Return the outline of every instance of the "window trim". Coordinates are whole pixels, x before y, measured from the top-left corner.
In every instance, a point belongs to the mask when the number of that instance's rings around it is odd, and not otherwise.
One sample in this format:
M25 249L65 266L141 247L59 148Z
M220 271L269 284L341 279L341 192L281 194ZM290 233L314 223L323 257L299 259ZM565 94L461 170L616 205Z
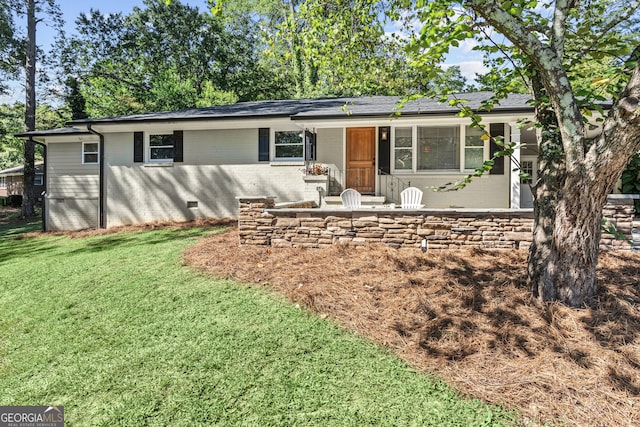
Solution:
M145 159L147 163L173 163L175 156L175 150L176 144L174 132L170 131L164 132L144 132L145 155ZM153 146L153 148L167 148L171 147L174 151L172 157L168 159L153 159L151 155L152 146L151 145L151 137L156 135L167 136L171 136L173 140L173 144L169 146L170 145L157 146Z
M490 143L489 139L482 140L483 144L482 146L467 146L466 138L467 136L467 128L475 129L470 126L471 125L467 125L462 127L461 140L461 169L464 165L464 171L467 172L474 171L478 167L482 167L482 164L476 167L467 167L466 162L466 151L468 147L475 150L482 150L482 161L483 163L489 159L488 155L490 150ZM488 123L487 126L491 126Z
M392 172L405 173L412 173L416 169L415 158L415 147L414 149L415 134L414 130L417 129L415 126L408 125L406 126L396 126L392 127L391 135L392 141L392 151L393 155L390 163L392 164ZM411 164L409 168L400 169L396 169L396 154L397 150L410 150L411 154ZM411 145L407 147L400 146L396 146L396 135L397 129L410 129L411 137Z
M94 165L99 164L99 142L91 141L83 141L82 144L82 164L90 165ZM94 162L87 162L84 157L88 154L92 155L95 154L96 156L96 161ZM89 144L95 144L96 146L96 151L87 151L85 150L85 146Z
M401 124L391 127L391 150L392 154L391 165L391 170L393 174L408 174L428 175L467 174L476 169L473 167L467 167L465 163L466 138L467 129L471 125L467 123L449 124L433 124L427 125L414 122L410 124ZM418 169L418 128L440 128L445 127L458 128L458 153L459 167L455 169L436 169L424 170ZM396 128L412 128L412 165L411 169L396 169L396 149L405 149L408 147L396 147ZM489 160L490 142L488 139L483 141L482 151L483 155L483 162ZM485 125L490 127L490 122Z
M34 186L40 186L44 185L44 175L42 174L36 174L34 177ZM37 182L38 178L40 179L40 183Z
M429 173L433 172L448 173L454 173L463 170L463 162L460 157L461 153L460 147L462 143L464 133L461 128L465 126L455 125L442 125L432 126L416 125L416 138L414 141L414 147L416 155L416 162L415 173ZM419 129L430 129L428 128L437 129L453 129L457 135L458 140L457 141L458 146L454 148L453 153L454 151L456 157L454 160L454 164L457 160L459 166L457 168L427 169L419 169L418 167L421 154L419 150L419 143L418 139L419 135Z
M278 128L276 129L272 129L270 135L272 143L271 146L271 161L279 163L286 162L304 162L305 156L305 139L304 130L300 129L282 128ZM300 144L277 144L276 135L280 132L294 132L300 134ZM277 157L277 148L279 145L282 146L301 146L302 152L300 157Z

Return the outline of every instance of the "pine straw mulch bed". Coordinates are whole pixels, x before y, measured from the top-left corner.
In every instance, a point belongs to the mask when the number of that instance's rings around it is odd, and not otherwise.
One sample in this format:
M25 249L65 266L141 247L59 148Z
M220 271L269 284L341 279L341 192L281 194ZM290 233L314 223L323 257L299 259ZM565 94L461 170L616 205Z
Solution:
M392 349L415 368L436 374L466 394L518 410L529 422L587 426L640 426L640 254L620 253L602 254L598 280L601 286L596 307L592 309L571 309L559 304L536 305L525 284L526 253L522 251L433 251L423 254L418 250L394 250L380 245L358 250L343 246L320 249L283 249L240 245L236 230L206 238L185 252L183 262L218 278L230 278L267 287L361 335Z

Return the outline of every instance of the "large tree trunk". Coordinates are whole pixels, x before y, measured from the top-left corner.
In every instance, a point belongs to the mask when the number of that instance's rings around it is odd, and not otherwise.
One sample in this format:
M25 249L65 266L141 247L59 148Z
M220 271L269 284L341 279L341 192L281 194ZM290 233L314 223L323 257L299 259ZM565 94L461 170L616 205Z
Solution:
M557 300L571 306L577 307L591 304L597 291L596 269L598 261L602 209L609 191L604 185L596 186L578 180L565 177L563 185L553 185L547 182L541 182L534 192L534 234L529 256L528 267L529 279L533 295L543 301ZM549 204L550 199L554 199L553 204ZM553 193L553 197L548 196Z
M607 196L614 188L629 158L640 149L640 67L636 66L625 91L611 109L603 125L602 133L593 140L584 140L578 145L584 147L585 154L582 160L567 164L560 133L554 131L557 125L557 117L550 109L538 110L535 115L542 126L538 132L540 172L540 178L533 188L534 202L534 234L528 261L529 282L534 296L543 301L559 301L574 307L589 305L594 301L597 291L596 271L601 231L602 212ZM544 90L534 72L533 85L534 97L539 100Z
M26 92L25 113L25 131L31 131L35 130L36 99L35 88L36 58L36 31L35 0L27 0L27 34L28 38L27 43L25 69L26 79L25 88ZM35 213L35 194L34 190L35 168L35 145L32 139L27 139L24 143L24 168L23 193L22 216L33 216Z

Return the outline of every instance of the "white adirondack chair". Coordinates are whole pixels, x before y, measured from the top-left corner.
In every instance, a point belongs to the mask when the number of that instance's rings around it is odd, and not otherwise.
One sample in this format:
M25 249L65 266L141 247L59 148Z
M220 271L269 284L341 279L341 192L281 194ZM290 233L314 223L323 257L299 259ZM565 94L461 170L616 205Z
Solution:
M361 204L361 194L357 191L353 189L349 188L343 191L340 195L342 201L343 207L350 209L360 208Z
M415 187L409 187L401 192L401 207L404 209L418 209L424 206L422 203L423 192L419 189Z

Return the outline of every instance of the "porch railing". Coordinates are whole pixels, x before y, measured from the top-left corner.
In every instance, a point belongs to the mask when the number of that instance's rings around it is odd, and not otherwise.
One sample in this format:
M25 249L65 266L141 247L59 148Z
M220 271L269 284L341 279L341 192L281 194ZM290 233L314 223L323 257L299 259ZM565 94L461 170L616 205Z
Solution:
M310 175L325 175L329 176L328 183L327 195L332 196L337 196L345 189L347 180L351 182L357 182L359 178L368 179L361 169L353 168L342 170L329 168L319 163L313 162L307 162L305 165L305 174ZM401 203L400 193L406 188L411 186L411 182L402 180L398 176L387 173L379 169L377 172L377 176L373 178L375 183L376 178L378 180L375 193L376 196L385 196L387 202L392 203Z
M379 184L378 189L379 195L385 196L387 202L394 203L401 203L400 193L406 188L411 186L411 181L406 182L399 178L395 175L389 174L381 170L378 170L378 174Z

